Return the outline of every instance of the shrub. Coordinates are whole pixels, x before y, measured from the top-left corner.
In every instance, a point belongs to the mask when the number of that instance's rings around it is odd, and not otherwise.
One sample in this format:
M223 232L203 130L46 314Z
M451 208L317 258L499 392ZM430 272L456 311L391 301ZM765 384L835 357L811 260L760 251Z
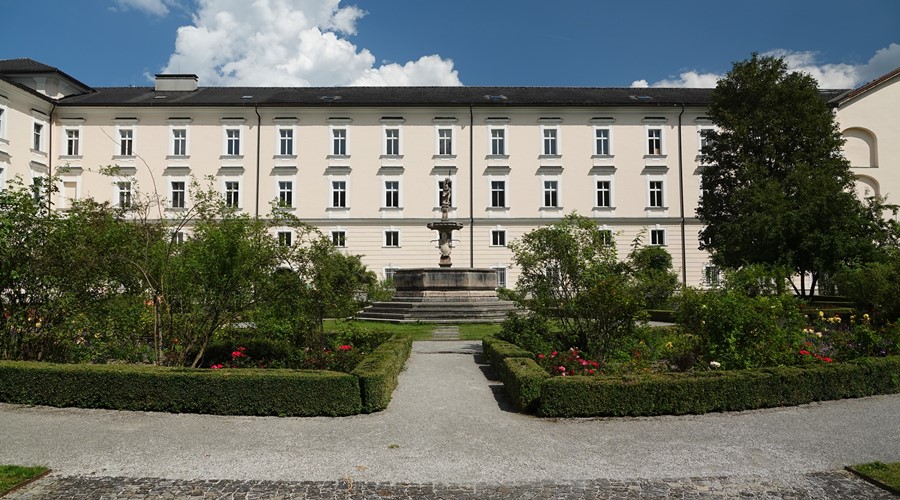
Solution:
M335 416L358 414L362 406L357 378L348 374L320 371L270 370L243 369L239 370L217 370L155 367L140 365L71 365L25 362L0 362L0 401L23 404L127 410L199 413L228 415Z
M412 346L412 340L407 337L398 335L383 343L362 361L356 367L352 372L359 380L359 389L362 400L362 412L368 413L385 409L390 401L393 392L397 385L399 374L410 354Z
M532 359L534 355L533 353L509 342L495 338L487 337L482 340L483 353L488 362L496 374L500 376L503 365L503 360L509 357L524 358Z
M504 385L504 391L511 402L521 411L533 411L537 406L543 382L550 377L544 368L540 367L532 358L517 358L507 357L503 361L500 377Z
M639 294L643 297L647 308L661 308L666 306L679 285L678 275L672 271L672 257L663 246L639 246L639 240L635 240L636 246L629 255L629 261L634 271L635 277L635 285Z
M805 317L800 313L798 300L792 296L782 295L750 297L730 289L702 291L687 288L679 297L676 304L676 317L689 333L693 333L698 337L701 351L709 361L720 362L725 369L735 369L796 363L795 353L802 347Z
M514 313L510 313L502 324L500 332L497 337L502 340L523 348L533 354L550 351L559 344L556 334L551 330L549 322L545 317L534 314L528 314L522 315Z
M900 321L900 293L898 293L898 283L900 283L900 251L891 252L890 257L880 262L872 262L860 267L846 269L838 273L835 277L835 281L840 292L852 300L861 311L871 313L875 322L879 323Z

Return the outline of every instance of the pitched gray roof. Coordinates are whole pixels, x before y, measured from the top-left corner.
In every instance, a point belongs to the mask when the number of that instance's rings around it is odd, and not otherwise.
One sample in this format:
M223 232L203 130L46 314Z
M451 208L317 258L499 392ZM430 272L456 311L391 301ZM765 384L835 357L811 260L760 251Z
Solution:
M510 106L662 106L685 105L704 106L709 104L711 89L654 88L532 87L309 87L289 88L267 87L201 87L195 91L173 92L157 92L151 87L132 87L128 88L96 88L94 93L65 98L59 102L63 106L245 106L263 105L270 107L286 106L325 107L372 106L488 106L500 108Z

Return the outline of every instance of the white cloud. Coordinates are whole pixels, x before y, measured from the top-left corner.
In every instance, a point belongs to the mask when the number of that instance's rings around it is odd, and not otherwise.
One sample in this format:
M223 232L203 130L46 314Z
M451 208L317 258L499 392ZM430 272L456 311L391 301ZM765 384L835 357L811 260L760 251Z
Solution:
M785 60L789 71L801 71L809 74L817 80L820 88L854 88L874 79L900 66L900 44L892 43L887 47L879 49L867 63L854 65L845 63L832 64L819 62L819 53L812 51L794 51L783 49L776 49L762 54L768 56L780 57ZM713 73L699 73L695 71L681 72L678 78L661 80L648 85L647 80L637 80L632 83L632 87L679 87L710 88L715 87L716 81L724 75Z
M178 29L175 51L162 71L172 73L197 73L203 86L257 86L434 85L462 85L451 60L432 55L402 64L384 64L375 68L376 59L368 49L360 49L345 37L357 33L357 22L366 13L355 6L341 7L339 0L201 0L192 20L193 24Z
M142 11L151 15L162 17L169 13L169 7L173 4L174 0L116 0L116 4L121 8L126 9L134 9Z

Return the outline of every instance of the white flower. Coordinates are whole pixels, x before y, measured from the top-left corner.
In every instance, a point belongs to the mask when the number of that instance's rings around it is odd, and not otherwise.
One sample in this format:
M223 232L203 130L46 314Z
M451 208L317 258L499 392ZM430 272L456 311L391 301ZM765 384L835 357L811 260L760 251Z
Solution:
M721 364L719 362L715 361L711 361L709 364L711 368L716 369L720 368L721 366Z

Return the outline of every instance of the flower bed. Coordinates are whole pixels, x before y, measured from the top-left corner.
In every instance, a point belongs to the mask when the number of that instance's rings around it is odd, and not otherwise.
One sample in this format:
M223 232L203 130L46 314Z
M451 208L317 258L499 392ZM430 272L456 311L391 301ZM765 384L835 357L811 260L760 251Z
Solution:
M352 374L320 370L259 369L256 368L216 369L168 368L144 365L53 364L49 363L0 361L0 402L71 407L235 415L322 416L341 416L379 410L385 408L396 383L396 378L409 354L411 342L404 338L394 338L382 345L359 365L368 367ZM239 354L234 361L243 359Z

